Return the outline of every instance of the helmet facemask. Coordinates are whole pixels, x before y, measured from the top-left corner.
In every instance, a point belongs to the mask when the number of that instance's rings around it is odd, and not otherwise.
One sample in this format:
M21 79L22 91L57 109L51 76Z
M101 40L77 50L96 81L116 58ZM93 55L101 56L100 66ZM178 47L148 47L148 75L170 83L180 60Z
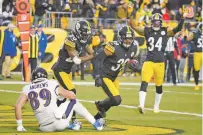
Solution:
M160 30L162 23L161 25L161 20L152 20L152 29L156 31Z
M121 38L123 45L125 48L129 48L131 45L134 39L131 33L128 34L127 32L126 36L122 36Z

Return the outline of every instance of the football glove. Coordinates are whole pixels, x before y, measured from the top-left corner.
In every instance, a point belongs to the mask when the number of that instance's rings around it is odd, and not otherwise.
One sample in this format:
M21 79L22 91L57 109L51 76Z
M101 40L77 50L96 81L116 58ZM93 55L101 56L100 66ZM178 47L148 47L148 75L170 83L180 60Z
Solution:
M101 79L100 75L96 75L95 84L96 87L100 87L102 84L102 77Z
M18 126L17 129L17 131L22 132L28 131L22 126Z
M73 62L77 65L81 64L81 60L82 59L78 58L78 56L76 56L73 58Z

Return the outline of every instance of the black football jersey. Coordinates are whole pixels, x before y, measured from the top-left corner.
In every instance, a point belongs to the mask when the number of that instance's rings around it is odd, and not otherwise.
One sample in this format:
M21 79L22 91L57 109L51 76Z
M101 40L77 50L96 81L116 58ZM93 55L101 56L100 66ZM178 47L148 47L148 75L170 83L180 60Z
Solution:
M147 56L146 61L159 62L164 62L164 52L167 45L168 37L167 32L167 28L163 27L161 27L161 29L157 31L155 31L150 27L145 27L144 31L145 37L147 44Z
M55 70L55 69L59 69L63 71L68 72L68 73L71 72L71 69L74 63L72 60L72 59L69 55L66 49L65 50L65 46L68 46L72 48L75 48L78 53L79 56L84 52L86 47L89 44L83 44L78 41L74 34L69 35L67 38L66 38L63 46L60 50L59 52L59 56L57 62L53 65L52 69Z
M102 76L103 76L107 77L111 79L115 79L118 75L119 73L123 68L126 63L132 58L136 55L138 48L138 44L135 40L132 44L128 49L120 45L119 42L116 41L108 43L105 47L105 49L110 50L112 52L113 50L113 55L111 56L106 57L103 61L103 64L101 70L102 70L101 72Z
M194 40L193 38L194 42L194 52L202 52L203 48L203 34L198 32L199 33L195 32L197 33L194 33Z

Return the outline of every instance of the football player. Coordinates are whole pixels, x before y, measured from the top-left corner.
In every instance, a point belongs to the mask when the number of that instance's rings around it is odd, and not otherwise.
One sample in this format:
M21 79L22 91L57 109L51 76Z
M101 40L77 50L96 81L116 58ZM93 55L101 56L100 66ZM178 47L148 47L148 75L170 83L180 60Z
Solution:
M100 85L108 97L102 101L96 101L95 104L99 112L95 115L95 119L97 119L102 118L106 116L106 112L113 106L118 106L121 102L121 97L119 91L119 82L117 78L118 75L124 66L129 60L134 58L137 55L138 51L138 43L133 39L135 38L134 31L131 27L127 26L124 26L119 30L118 35L118 41L115 41L107 43L105 47L101 50L99 50L97 56L96 54L95 59L96 63L98 63L102 62L102 64L96 64L97 65L102 65L102 67L96 67L97 71L95 72L97 73L95 81L95 85L96 87L100 87Z
M24 105L29 101L30 105L39 124L39 129L44 132L50 132L59 131L63 130L69 126L69 122L72 116L73 110L86 119L98 130L102 130L103 128L104 121L103 119L95 120L94 118L80 102L76 100L76 96L75 95L72 91L68 91L63 88L64 87L59 86L57 82L54 80L48 80L47 77L48 76L46 70L42 68L36 68L33 72L32 74L31 83L25 86L24 87L22 92L18 99L16 104L15 107L15 111L17 126L17 131L25 131L27 130L23 127L22 120L22 109ZM71 99L62 104L59 108L56 103L58 96L61 96L65 98ZM78 131L81 127L81 124L77 129Z
M189 33L187 37L187 40L190 41L190 40L194 40L194 46L195 44L194 53L194 68L193 72L196 86L195 85L195 90L199 90L198 82L199 80L199 72L201 68L202 63L202 59L203 45L203 40L202 27L202 23L203 22L199 23L197 27L198 31L197 32Z
M148 84L151 79L151 78L154 74L154 76L156 87L156 94L155 99L154 112L159 112L159 106L162 96L162 86L164 78L165 67L164 60L164 52L167 44L168 38L168 36L174 36L174 34L181 30L184 23L184 19L182 18L178 24L179 25L175 28L171 29L172 28L163 27L162 24L162 15L158 13L156 13L152 15L151 20L151 27L138 27L134 26L135 31L137 31L140 35L144 35L147 42L147 56L146 60L143 65L142 70L142 80L139 95L139 101L140 105L138 106L138 110L140 113L144 113L144 107L147 89ZM184 16L186 16L185 13Z
M83 21L79 21L76 23L74 31L72 31L72 34L68 36L65 40L63 47L60 49L59 53L59 57L57 61L53 66L52 68L55 78L56 79L57 79L59 83L64 89L72 91L76 94L76 90L74 84L72 83L71 70L71 69L74 63L78 65L82 63L80 62L85 62L92 59L93 57L93 51L89 44L91 40L92 35L91 26L89 22L85 20L81 20ZM57 104L59 107L61 103L65 102L66 99L65 98L63 99L57 100ZM81 53L85 50L88 54L88 55L81 57L79 57L80 53ZM75 126L77 122L79 124L75 118L75 112L72 119Z

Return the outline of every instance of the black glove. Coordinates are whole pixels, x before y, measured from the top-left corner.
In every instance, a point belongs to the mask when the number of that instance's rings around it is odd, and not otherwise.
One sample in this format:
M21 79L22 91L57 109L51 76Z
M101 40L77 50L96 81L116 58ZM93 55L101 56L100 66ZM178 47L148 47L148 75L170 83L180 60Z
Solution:
M102 77L101 79L100 75L96 75L95 79L96 77L95 81L95 85L96 87L100 87L102 84Z

